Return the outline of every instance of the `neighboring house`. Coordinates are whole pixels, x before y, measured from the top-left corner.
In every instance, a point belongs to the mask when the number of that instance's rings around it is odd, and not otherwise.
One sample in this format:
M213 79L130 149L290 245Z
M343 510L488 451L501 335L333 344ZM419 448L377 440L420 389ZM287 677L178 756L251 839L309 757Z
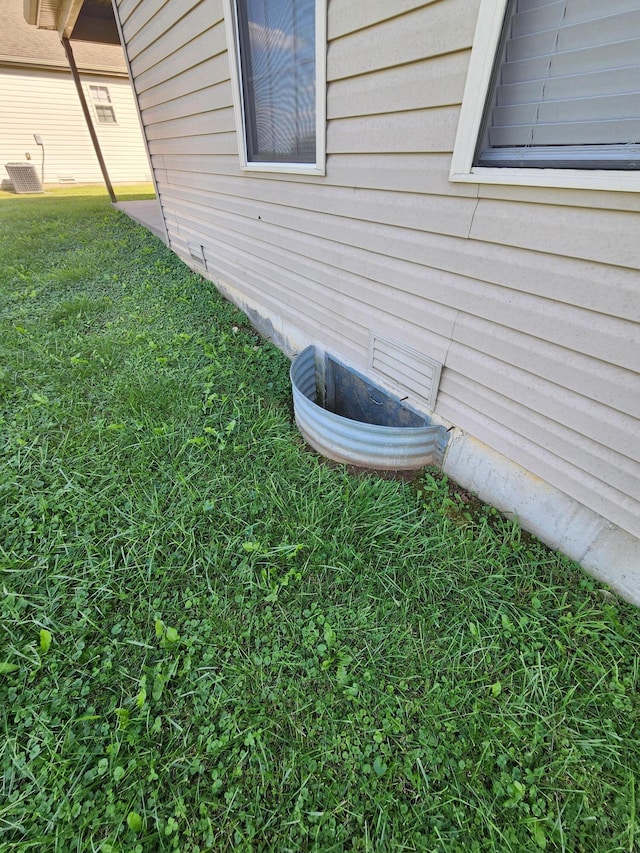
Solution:
M559 0L366 0L115 0L171 248L210 279L291 354L313 342L453 428L444 466L454 479L506 511L514 512L528 528L640 603L640 0ZM86 0L77 24L66 10L72 4L27 0L29 17L70 36L75 26L89 27L98 0ZM429 358L443 365L439 389L424 388Z
M42 177L42 155L44 151L44 182L49 183L79 183L102 182L103 178L64 51L57 33L28 26L22 15L22 0L1 0L0 5L0 27L2 34L0 45L0 180L9 181L3 165L13 162L25 162L28 153L38 176ZM151 181L150 169L122 50L120 45L77 43L76 56L84 90L105 161L112 183ZM34 134L40 135L42 146L35 143Z

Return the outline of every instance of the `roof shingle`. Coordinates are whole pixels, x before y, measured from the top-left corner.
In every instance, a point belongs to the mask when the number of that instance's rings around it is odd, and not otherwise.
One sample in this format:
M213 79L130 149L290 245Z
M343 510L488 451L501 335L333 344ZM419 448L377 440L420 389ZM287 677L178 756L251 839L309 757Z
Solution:
M0 65L32 65L41 67L69 69L65 53L56 31L49 30L40 30L26 23L22 13L22 0L0 0L0 31L3 35L0 44ZM114 74L127 74L122 48L118 45L93 44L88 42L72 41L72 47L77 66L82 71L102 71Z

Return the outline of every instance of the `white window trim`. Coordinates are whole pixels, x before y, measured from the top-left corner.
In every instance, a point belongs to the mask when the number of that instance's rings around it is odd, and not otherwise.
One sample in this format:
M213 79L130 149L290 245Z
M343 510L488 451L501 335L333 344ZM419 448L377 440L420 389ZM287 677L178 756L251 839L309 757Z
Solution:
M242 94L238 31L235 0L223 0L225 25L230 64L230 73L240 164L242 170L248 172L288 173L292 174L325 176L326 172L326 92L327 0L315 0L316 68L316 163L248 162L247 143L244 109L244 102Z
M484 110L508 0L481 0L452 158L449 179L453 181L479 184L512 185L534 187L554 187L574 189L590 189L614 191L640 191L640 173L621 170L494 168L473 166L473 161L482 123Z

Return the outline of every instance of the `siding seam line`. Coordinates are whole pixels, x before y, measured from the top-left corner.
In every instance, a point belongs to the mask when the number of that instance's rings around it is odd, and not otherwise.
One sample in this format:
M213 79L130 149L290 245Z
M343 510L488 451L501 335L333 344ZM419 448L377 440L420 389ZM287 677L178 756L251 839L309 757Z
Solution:
M455 315L452 326L449 341L443 362L443 367L446 367L450 351L455 338L455 330L462 310L458 308ZM476 189L477 194L476 197L476 202L472 213L468 233L466 239L471 239L471 234L473 227L475 217L479 204L480 199L479 192L479 184Z
M479 204L480 199L479 192L479 184L477 190L476 202L472 213L468 232L467 239L471 239L471 235L476 214Z
M448 343L443 361L443 367L446 367L447 365L449 354L453 343L455 339L455 331L457 323L461 313L461 309L458 308L455 315L452 326Z

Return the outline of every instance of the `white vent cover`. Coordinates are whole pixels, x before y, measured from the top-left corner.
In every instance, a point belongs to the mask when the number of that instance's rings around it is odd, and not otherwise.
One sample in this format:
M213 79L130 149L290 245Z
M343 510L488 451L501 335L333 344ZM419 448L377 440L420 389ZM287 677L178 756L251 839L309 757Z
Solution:
M386 338L372 332L370 336L370 348L369 367L390 385L403 390L411 397L425 403L430 410L434 410L441 374L442 364L430 358L419 351L400 343Z

